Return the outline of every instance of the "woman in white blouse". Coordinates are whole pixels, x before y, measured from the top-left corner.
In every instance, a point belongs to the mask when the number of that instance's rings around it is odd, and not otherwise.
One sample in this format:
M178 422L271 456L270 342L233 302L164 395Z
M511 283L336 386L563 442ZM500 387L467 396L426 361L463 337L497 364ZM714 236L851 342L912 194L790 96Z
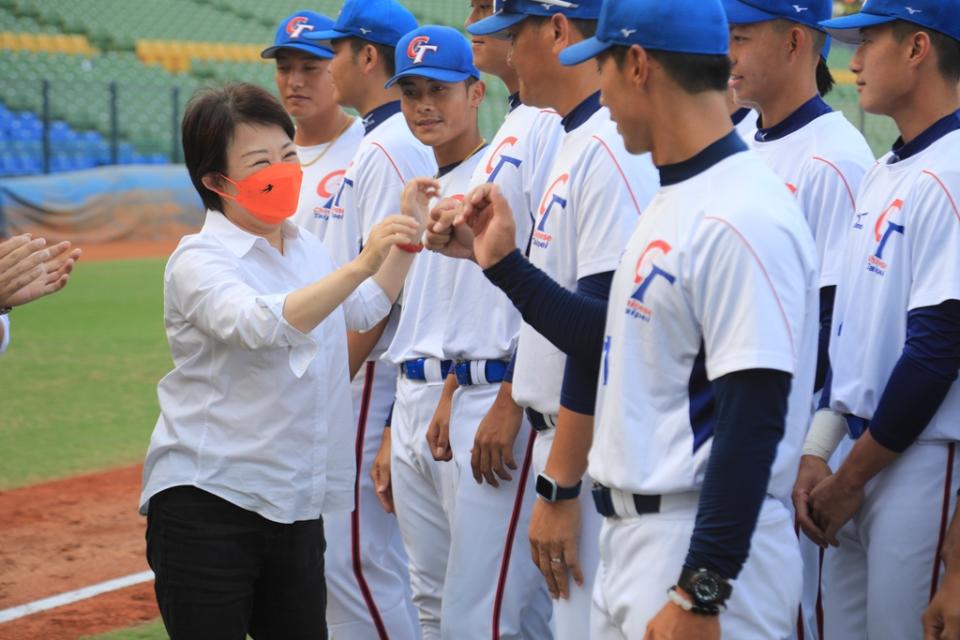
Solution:
M170 638L307 638L326 638L323 557L324 544L321 513L352 508L354 465L346 329L370 329L390 311L414 256L427 201L435 188L427 181L411 183L403 196L405 216L391 216L374 229L357 259L337 269L318 239L285 219L296 210L301 178L290 119L272 96L254 85L239 84L198 93L189 104L181 129L187 169L208 211L201 232L184 238L169 260L164 277L164 318L175 369L159 382L160 415L146 456L140 510L148 516L147 558L156 575L156 597Z

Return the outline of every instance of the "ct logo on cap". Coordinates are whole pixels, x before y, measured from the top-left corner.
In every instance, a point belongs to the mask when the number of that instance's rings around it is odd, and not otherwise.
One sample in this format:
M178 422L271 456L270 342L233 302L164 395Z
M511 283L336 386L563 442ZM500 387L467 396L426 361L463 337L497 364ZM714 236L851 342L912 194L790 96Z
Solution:
M286 26L286 31L291 38L299 38L303 31L311 31L315 28L309 24L307 16L296 16L289 21Z
M437 52L439 47L435 45L430 45L426 44L431 40L428 36L417 36L411 40L408 46L407 53L408 57L413 60L413 64L421 64L427 52Z

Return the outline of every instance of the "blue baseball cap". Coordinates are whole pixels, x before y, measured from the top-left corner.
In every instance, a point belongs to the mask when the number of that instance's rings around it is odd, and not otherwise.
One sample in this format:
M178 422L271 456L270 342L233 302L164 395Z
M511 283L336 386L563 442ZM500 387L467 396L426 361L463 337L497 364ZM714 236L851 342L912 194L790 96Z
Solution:
M319 58L328 59L333 57L333 51L328 47L305 39L305 34L330 29L335 22L330 18L312 11L301 10L283 19L277 29L273 45L263 50L260 54L262 58L275 58L277 52L281 49L292 49L304 52Z
M573 19L597 20L601 12L603 0L494 0L494 14L467 27L468 31L474 35L492 35L501 33L530 16L551 16L557 14L561 14Z
M320 41L331 41L344 38L353 37L379 44L394 47L403 36L418 27L417 21L412 13L395 0L346 0L334 25L327 30L312 32L306 35L309 40Z
M386 89L392 86L402 77L422 77L447 83L461 82L470 77L480 79L480 73L474 64L471 46L459 31L450 27L430 25L412 31L404 36L396 46L396 73L386 84Z
M859 13L821 22L820 26L832 36L843 42L854 43L861 42L860 29L901 20L941 33L955 40L960 40L960 0L882 0L867 0Z
M832 17L833 4L831 0L722 0L729 24L751 24L781 19L799 23L817 30L823 30L819 23Z
M708 55L728 55L729 33L727 20L720 0L609 0L603 5L596 36L565 48L558 57L563 65L572 66L585 62L616 45L631 46L637 44L647 49L681 53Z
M752 24L780 19L796 22L819 31L825 31L819 23L831 19L833 7L832 0L722 0L729 25ZM828 36L820 55L826 60L829 56L832 43Z

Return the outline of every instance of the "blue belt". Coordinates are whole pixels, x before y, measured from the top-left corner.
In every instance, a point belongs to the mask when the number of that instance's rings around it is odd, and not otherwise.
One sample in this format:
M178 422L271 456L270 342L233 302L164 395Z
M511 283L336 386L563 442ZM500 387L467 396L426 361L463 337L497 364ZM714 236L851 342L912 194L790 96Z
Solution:
M479 384L496 384L503 381L510 361L502 360L470 361L458 361L455 365L455 372L458 382L461 386L467 386ZM482 366L482 379L480 379L479 370Z
M556 418L552 416L546 416L543 414L528 407L525 410L527 416L533 428L538 432L547 430L556 427Z
M400 364L400 370L402 375L410 380L426 382L427 381L424 364L431 359L425 358L420 358L406 361ZM443 360L441 363L441 381L445 380L454 364L452 360Z
M853 439L857 439L865 432L869 429L870 421L864 418L851 414L844 414L847 424L849 433Z

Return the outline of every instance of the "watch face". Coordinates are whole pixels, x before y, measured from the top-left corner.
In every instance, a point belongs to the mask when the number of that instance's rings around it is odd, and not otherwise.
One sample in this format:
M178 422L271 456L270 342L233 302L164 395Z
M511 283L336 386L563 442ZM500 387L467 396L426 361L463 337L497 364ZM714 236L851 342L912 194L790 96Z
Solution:
M556 499L556 486L547 478L541 474L537 476L536 485L536 490L538 494L548 501L553 503Z
M713 603L720 599L720 586L716 580L712 577L707 575L700 575L695 578L693 586L693 595L696 600L705 603Z

